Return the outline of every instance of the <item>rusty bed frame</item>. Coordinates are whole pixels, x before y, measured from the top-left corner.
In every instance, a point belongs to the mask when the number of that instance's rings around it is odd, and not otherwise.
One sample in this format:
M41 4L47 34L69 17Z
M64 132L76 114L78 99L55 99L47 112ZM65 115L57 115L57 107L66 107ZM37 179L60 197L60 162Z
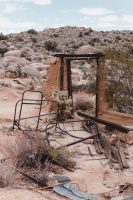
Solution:
M73 144L75 144L81 142L88 139L100 138L100 133L97 127L97 123L90 119L75 120L75 119L64 121L62 121L58 120L59 109L57 107L57 111L55 112L47 113L43 114L41 113L42 109L43 103L47 103L52 102L58 104L54 101L49 101L45 99L41 91L33 91L25 90L22 95L22 99L17 102L15 108L13 124L13 130L17 129L21 131L26 133L29 132L35 132L37 133L40 129L39 125L43 123L41 121L43 117L51 116L49 117L56 117L52 121L44 123L45 127L42 131L43 132L45 132L46 136L49 136L50 133L51 135L50 131L62 134L66 134L70 136L71 137L79 139ZM28 117L23 117L22 114L23 109L24 105L35 105L39 106L39 111L38 115L36 115ZM81 131L92 132L92 127L94 127L95 125L96 134L93 135L85 138L76 136L77 135L73 135L69 132L77 131ZM36 125L34 128L30 128L23 125L22 122L24 120L28 120L31 119L37 119ZM25 98L25 95L30 92L40 94L41 99L29 99ZM81 129L75 130L73 124L74 123L81 123ZM66 126L67 124L71 125L72 129L68 130L67 131Z
M97 153L102 154L104 153L110 161L109 155L107 155L108 151L108 149L106 149L106 147L104 139L102 135L102 131L98 128L97 122L96 122L87 116L87 119L78 120L72 119L73 120L62 121L58 120L59 108L58 108L56 112L41 114L43 102L52 102L44 99L42 92L38 91L34 91L31 93L38 93L42 96L41 97L40 99L29 99L25 98L25 94L28 92L32 92L30 91L25 91L22 95L22 99L17 102L15 108L13 124L13 130L18 129L23 132L26 133L35 131L33 132L37 133L39 131L40 127L39 127L41 120L42 117L51 116L55 115L55 117L52 121L45 123L42 122L45 127L42 131L46 134L46 139L49 146L50 146L49 136L52 134L57 133L61 133L59 134L67 135L66 134L73 138L77 139L76 140L67 144L64 144L63 146L68 147L82 142L89 139L94 139L95 148ZM39 107L39 114L34 116L28 117L22 117L23 105L38 105ZM113 147L112 149L109 144L110 151L112 151L112 153L116 152L117 154L117 158L121 169L123 170L123 168L128 168L128 165L125 158L123 152L121 155L122 149L119 152L116 148L115 152ZM22 121L24 120L28 120L29 119L37 119L37 121L36 125L34 129L29 129L29 127L26 127L22 125ZM89 137L79 137L70 133L72 131L82 131L82 130L88 133L88 136ZM73 123L81 123L81 127L77 130L74 129ZM67 124L71 125L72 129L68 130L67 131L66 127ZM18 105L20 102L20 108L18 111ZM62 145L60 147L57 148L62 148ZM90 132L91 134L90 136L89 134ZM56 102L52 101L53 102L55 103ZM17 116L18 113L18 118Z

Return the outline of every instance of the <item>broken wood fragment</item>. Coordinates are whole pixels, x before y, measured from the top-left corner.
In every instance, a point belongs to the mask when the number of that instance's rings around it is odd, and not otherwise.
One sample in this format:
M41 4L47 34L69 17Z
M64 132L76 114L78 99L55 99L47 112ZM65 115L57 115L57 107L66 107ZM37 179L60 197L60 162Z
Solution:
M90 156L94 156L93 155L91 151L90 147L88 147L88 151Z
M120 157L122 162L123 168L129 168L129 166L127 162L126 157L123 150L120 140L118 140L117 145L117 147L119 151Z

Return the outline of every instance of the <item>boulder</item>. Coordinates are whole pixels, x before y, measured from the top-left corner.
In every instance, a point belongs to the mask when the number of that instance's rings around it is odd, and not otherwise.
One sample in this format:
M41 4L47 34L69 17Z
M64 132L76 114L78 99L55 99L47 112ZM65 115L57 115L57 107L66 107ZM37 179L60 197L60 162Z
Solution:
M3 64L4 63L0 62L0 69L1 69L5 68L3 66Z
M19 70L20 68L20 66L18 64L14 63L13 64L11 63L8 67L8 71L13 72L15 72Z
M2 59L3 66L7 68L8 67L12 65L13 64L17 65L16 64L18 65L25 66L29 64L30 64L32 63L24 58L22 58L18 57L20 58L13 56L7 56Z
M72 69L72 82L73 84L77 84L82 80L83 74L81 70L79 69Z
M0 80L0 86L7 87L11 87L11 82L7 80Z
M31 48L27 47L23 47L21 50L21 57L29 57L33 54L33 50Z
M86 85L90 82L88 80L84 79L83 79L79 81L78 84L79 85Z
M28 66L33 68L39 71L43 71L48 70L46 69L50 66L49 65L45 65L42 63L33 63L29 65Z
M23 90L25 89L23 85L14 83L15 82L11 82L11 86L10 87L14 89Z
M5 76L5 70L4 69L0 69L0 78L4 78Z
M46 72L45 70L40 72L40 76L42 79L46 79L47 74L47 70Z
M19 57L21 56L21 50L13 50L6 52L4 55L4 57L10 56Z
M32 77L33 79L33 77L40 78L40 74L38 70L34 68L32 68L28 66L24 66L22 69L22 73L26 74L28 77Z
M76 52L78 54L89 54L102 53L101 50L95 48L89 45L84 45L80 47Z

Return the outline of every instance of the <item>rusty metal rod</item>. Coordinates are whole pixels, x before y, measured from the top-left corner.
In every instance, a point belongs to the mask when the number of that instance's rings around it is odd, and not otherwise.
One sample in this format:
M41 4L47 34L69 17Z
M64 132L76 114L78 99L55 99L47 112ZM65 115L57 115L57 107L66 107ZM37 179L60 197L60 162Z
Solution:
M99 134L91 136L75 141L76 142L72 142L63 146L61 146L57 149L59 149L63 147L68 147L76 144L84 141L88 139L95 139L99 138Z

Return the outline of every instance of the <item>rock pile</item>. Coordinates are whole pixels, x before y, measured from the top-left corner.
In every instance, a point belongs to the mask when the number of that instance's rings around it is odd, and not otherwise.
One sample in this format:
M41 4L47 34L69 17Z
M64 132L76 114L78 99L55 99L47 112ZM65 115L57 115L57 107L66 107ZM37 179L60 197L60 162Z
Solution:
M22 78L29 77L44 78L46 77L46 73L48 66L49 65L45 65L42 63L33 63L30 58L29 60L28 57L35 53L29 48L23 48L19 50L11 50L5 53L3 58L1 59L0 68L0 77L3 78L7 77L10 78Z

